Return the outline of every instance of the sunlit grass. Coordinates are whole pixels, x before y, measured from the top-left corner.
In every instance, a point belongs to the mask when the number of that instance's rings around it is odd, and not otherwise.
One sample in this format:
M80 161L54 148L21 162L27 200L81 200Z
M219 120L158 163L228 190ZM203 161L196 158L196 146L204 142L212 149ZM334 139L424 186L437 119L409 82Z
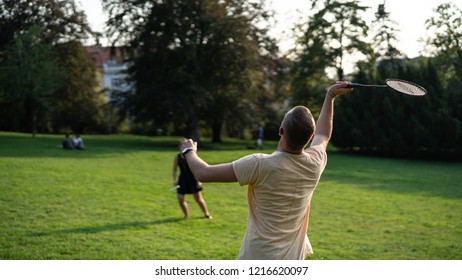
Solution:
M192 218L184 221L174 193L170 192L172 161L176 153L178 137L150 137L123 135L115 136L84 136L86 151L67 151L57 148L63 136L41 135L34 139L29 135L0 132L0 259L235 259L245 230L247 215L246 188L236 184L205 184L203 193L214 220L206 220L192 198L188 198ZM366 157L330 153L328 165L312 201L309 235L316 254L310 259L461 259L462 217L462 163L427 162ZM207 162L216 163L230 161L256 151L247 149L251 142L227 139L226 144L216 145L207 144L199 153ZM275 148L275 143L267 142L265 153Z

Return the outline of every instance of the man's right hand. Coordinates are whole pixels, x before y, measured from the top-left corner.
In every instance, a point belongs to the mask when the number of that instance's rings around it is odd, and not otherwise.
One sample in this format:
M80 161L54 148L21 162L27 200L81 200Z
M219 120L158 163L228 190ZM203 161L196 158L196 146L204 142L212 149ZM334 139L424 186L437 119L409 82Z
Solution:
M351 89L353 88L347 88L349 82L342 81L338 81L330 87L328 88L327 92L335 97L345 94L353 90Z

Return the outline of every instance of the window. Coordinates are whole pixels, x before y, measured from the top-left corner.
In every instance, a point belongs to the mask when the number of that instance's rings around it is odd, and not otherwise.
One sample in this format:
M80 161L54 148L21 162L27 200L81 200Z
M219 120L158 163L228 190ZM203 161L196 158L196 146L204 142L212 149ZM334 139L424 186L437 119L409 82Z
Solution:
M125 83L124 79L120 78L115 78L111 79L111 87L115 88L122 87Z

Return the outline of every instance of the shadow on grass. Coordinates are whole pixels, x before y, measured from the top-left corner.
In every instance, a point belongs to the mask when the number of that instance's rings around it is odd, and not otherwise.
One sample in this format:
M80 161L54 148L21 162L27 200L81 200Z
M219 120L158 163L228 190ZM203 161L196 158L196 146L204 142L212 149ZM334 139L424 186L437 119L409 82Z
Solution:
M133 135L82 135L85 146L85 150L65 150L61 148L61 143L64 137L59 135L49 135L41 134L34 138L27 134L15 133L0 133L0 157L27 157L38 158L42 157L65 158L82 158L103 157L108 155L132 153L135 152L177 152L179 141L182 137L172 136L157 136L153 137ZM251 145L252 141L248 141L236 139L226 139L226 141L221 143L210 143L208 139L204 139L199 149L204 150L223 151L244 150L251 149ZM275 143L268 141L267 146L272 148L277 146Z
M99 226L89 227L83 227L70 229L66 229L54 231L46 232L35 232L30 234L30 236L45 236L65 234L93 234L103 232L112 231L116 231L130 229L142 229L146 228L150 226L178 222L184 220L183 218L168 218L164 219L150 222L135 222L115 224L111 224Z
M0 134L0 144L1 142L0 156L11 157L42 157L65 158L84 158L99 157L109 155L148 151L163 152L170 152L178 150L178 141L173 137L154 137L125 135L108 135L106 136L96 135L83 136L85 146L85 150L65 150L61 148L61 144L63 137L56 135L39 135L35 138L24 134Z
M345 184L368 190L407 194L411 193L416 194L430 196L437 196L452 199L462 199L462 190L460 182L462 181L462 163L456 162L425 161L417 160L384 158L355 155L348 155L341 153L331 153L329 155L329 162L320 184L329 182L334 185L340 185Z
M460 187L447 185L442 187L437 185L427 184L402 184L398 182L389 184L366 181L361 182L359 181L352 182L350 181L342 181L338 180L324 179L323 183L334 185L341 186L346 183L346 184L354 186L354 188L358 189L362 189L365 191L364 195L367 195L367 191L376 191L385 193L387 192L395 194L414 195L418 195L432 197L440 197L445 199L454 200L462 200L462 190ZM340 192L341 187L339 187Z

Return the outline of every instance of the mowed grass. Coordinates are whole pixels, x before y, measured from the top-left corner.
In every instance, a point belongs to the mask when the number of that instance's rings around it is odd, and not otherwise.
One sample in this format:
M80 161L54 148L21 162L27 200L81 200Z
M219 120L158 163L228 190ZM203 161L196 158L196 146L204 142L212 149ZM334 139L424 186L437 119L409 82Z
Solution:
M182 259L235 259L244 233L247 219L246 187L241 187L236 183L221 184L211 183L205 184L203 193L214 220L203 219L198 205L188 196L191 218L184 221L174 192L168 192L172 182L172 162L177 150L177 137L150 137L126 135L110 136L84 135L86 151L66 151L58 148L63 135L39 135L35 139L26 134L0 133L0 259L146 259L159 260ZM312 200L309 234L315 253L310 259L462 259L462 163L430 162L363 157L330 152L328 164ZM209 163L227 162L256 151L245 148L252 142L227 139L226 144L216 145L208 144L199 153ZM270 153L275 147L276 142L267 142L264 152Z

